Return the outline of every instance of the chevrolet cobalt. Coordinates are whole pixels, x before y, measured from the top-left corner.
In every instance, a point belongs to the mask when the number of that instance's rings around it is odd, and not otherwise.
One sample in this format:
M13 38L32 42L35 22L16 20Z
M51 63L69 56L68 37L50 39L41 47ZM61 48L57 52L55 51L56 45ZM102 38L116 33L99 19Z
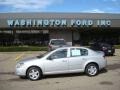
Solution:
M62 74L67 73L75 73L84 72L89 76L94 76L98 74L100 70L106 67L107 63L106 59L104 57L104 53L100 51L97 52L93 50L83 47L62 47L47 53L41 56L39 56L23 60L19 61L16 66L16 72L15 70L16 75L20 76L21 77L27 77L29 79L34 81L42 78L43 75Z

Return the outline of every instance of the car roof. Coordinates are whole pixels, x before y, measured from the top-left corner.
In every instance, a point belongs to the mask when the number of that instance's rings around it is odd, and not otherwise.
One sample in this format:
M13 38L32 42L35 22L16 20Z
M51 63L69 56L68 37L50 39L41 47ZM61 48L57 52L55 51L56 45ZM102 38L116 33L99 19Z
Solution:
M61 47L55 50L61 49L65 49L74 48L80 48L85 49L89 49L89 48L78 46L71 46L67 47Z
M52 40L65 40L63 39L49 39Z

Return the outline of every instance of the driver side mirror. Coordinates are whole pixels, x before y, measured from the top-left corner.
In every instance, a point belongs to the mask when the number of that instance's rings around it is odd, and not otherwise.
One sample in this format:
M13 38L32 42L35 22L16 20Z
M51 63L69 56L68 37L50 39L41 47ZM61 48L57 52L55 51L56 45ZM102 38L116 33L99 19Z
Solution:
M50 56L49 55L48 60L52 60L54 59Z
M57 56L53 55L52 55L48 57L48 60L53 60L57 58Z

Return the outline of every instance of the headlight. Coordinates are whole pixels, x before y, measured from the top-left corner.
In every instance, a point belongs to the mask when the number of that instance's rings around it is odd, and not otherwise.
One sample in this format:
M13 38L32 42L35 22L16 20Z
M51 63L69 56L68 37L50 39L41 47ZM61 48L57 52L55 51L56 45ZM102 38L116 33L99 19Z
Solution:
M25 64L21 62L22 63L18 63L16 66L16 68L19 68L23 66Z

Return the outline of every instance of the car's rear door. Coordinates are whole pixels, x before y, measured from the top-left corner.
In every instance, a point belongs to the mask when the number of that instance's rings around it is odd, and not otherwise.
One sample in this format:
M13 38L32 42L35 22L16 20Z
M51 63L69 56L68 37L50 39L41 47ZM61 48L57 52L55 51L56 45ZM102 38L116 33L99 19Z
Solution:
M86 61L87 59L88 61L88 50L87 49L77 48L71 48L70 51L69 66L69 72L70 70L73 71L80 71L83 67L83 66Z

